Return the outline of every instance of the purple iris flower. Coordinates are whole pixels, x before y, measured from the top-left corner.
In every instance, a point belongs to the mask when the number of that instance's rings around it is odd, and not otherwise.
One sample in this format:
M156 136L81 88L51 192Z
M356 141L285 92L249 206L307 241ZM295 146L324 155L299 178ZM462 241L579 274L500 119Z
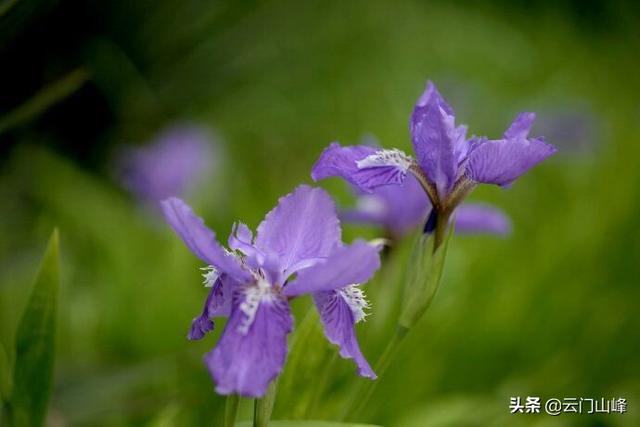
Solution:
M167 197L175 195L186 196L193 188L214 163L213 148L210 135L205 129L194 126L175 126L161 133L151 144L138 147L127 147L120 152L117 159L117 171L119 180L125 188L145 203L156 203Z
M360 375L374 379L375 375L360 350L353 325L364 318L368 304L359 285L367 281L380 266L379 248L359 239L348 245L342 243L340 226L334 203L323 189L300 186L281 200L258 227L256 235L243 223L234 224L226 249L217 242L215 236L184 202L176 198L166 199L161 205L167 220L191 251L208 265L204 274L205 284L211 288L202 312L193 322L188 339L199 339L215 327L211 318L228 315L228 322L217 345L204 359L216 384L216 391L221 394L237 393L244 396L257 397L264 395L268 385L282 370L287 354L287 335L292 329L293 323L288 300L306 294L311 294L322 321L327 340L339 346L341 357L354 359Z
M425 226L425 231L430 232L437 228L446 228L450 216L467 194L479 183L495 184L501 186L507 186L528 170L555 152L555 147L546 143L542 137L529 138L529 132L535 118L535 113L520 113L500 140L492 140L482 137L467 138L467 126L456 126L453 110L445 101L432 83L428 82L426 89L415 106L410 122L410 129L416 160L397 149L380 149L363 145L343 147L336 142L326 148L312 170L312 178L316 180L339 175L362 191L369 193L382 186L394 184L401 185L407 182L408 171L412 174L428 196L433 208Z
M355 208L345 210L341 212L341 219L346 222L372 224L382 227L389 238L398 239L410 233L425 222L431 209L431 203L416 178L412 175L408 175L402 184L376 187L371 193L363 193L358 196ZM504 212L490 205L465 203L455 209L455 229L457 233L471 234L478 233L487 233L501 235L508 235L511 230L511 222Z

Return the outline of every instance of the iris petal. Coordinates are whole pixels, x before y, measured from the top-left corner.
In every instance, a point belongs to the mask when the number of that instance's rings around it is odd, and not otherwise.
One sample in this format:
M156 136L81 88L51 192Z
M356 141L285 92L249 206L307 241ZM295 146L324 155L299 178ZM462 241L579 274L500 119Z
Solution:
M181 238L190 250L202 260L208 264L213 266L222 273L226 273L233 278L241 282L250 279L250 275L247 271L243 269L239 261L231 254L227 253L221 245L216 240L215 233L206 227L203 220L194 214L191 208L181 200L176 198L170 198L161 202L161 206L164 214L167 221Z
M482 204L464 204L455 210L455 229L456 233L487 233L501 235L508 235L511 231L511 222L508 216L501 210L491 206Z
M433 83L428 82L427 88L419 100L412 114L410 125L413 146L419 165L431 183L435 185L441 198L446 196L453 186L458 176L458 165L466 155L468 151L468 144L466 140L466 126L456 126L453 110L444 100Z
M535 117L534 113L521 113L516 118L504 135L504 139L496 140L480 140L475 143L469 155L466 174L476 182L506 186L533 167L557 151L555 147L545 142L544 138L527 138Z
M204 337L205 334L214 329L214 323L211 319L218 316L228 316L231 308L230 283L227 283L226 290L226 297L222 278L218 278L210 290L201 313L198 317L194 318L188 335L188 340L198 340Z
M376 198L378 205L375 215L369 215L370 221L377 223L393 234L394 236L398 237L410 231L425 221L431 204L425 192L417 180L413 175L409 175L403 184L398 186L387 186L376 189L372 195L361 196L360 200L364 197ZM367 219L364 214L368 213L367 208L367 203L360 206L359 202L359 207L362 213L362 218Z
M507 186L530 169L557 151L555 147L549 144L542 138L522 139L512 139L490 140L479 144L470 152L466 175L473 180L480 183L495 184L501 186Z
M518 115L504 134L504 139L526 139L528 136L536 116L535 113L529 112L523 112Z
M339 346L340 350L340 355L344 358L352 358L358 367L358 372L361 376L375 379L376 376L361 351L356 337L354 325L357 323L358 308L350 305L348 300L349 296L341 292L340 290L318 292L314 294L314 301L319 313L323 324L325 336L331 343Z
M348 246L338 247L326 260L298 273L298 277L283 289L286 296L295 296L308 293L338 289L354 283L363 283L369 280L380 266L379 248L374 246L362 240L358 240Z
M323 152L313 168L311 176L315 181L329 177L340 176L362 191L369 193L378 187L387 185L400 184L405 180L409 167L414 163L412 158L399 150L383 150L363 145L342 147L337 143L332 143Z
M292 319L287 301L277 295L265 296L258 300L250 324L247 325L247 308L242 305L248 303L246 293L236 292L234 296L230 318L216 347L205 356L205 362L216 383L216 392L225 395L236 393L246 397L260 397L264 395L270 382L281 372L287 356L287 335L292 329Z
M326 257L341 239L341 232L335 206L330 196L322 189L302 185L298 187L290 194L280 199L277 206L267 214L264 220L258 227L255 246L265 253L274 252L280 259L280 271L286 271L303 260L321 258Z

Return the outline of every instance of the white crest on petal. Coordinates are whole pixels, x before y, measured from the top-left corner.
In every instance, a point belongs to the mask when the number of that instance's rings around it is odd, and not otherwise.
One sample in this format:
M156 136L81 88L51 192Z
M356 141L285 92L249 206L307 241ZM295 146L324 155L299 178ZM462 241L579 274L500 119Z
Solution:
M275 294L270 284L261 277L256 283L246 287L244 290L244 300L240 303L239 308L244 314L245 316L238 329L241 334L247 334L255 319L256 314L261 303L268 301L272 301L275 296Z
M391 246L391 240L384 238L375 238L373 239L368 241L368 243L372 246L377 248L381 250L383 248L386 246Z
M351 310L356 323L365 319L368 314L364 311L370 307L370 306L362 289L357 284L353 284L337 290L339 294L347 304Z
M413 163L413 159L398 149L388 149L386 150L380 150L356 162L358 168L360 169L374 167L395 167L399 169L403 172L406 172Z
M241 261L242 259L242 255L239 254L235 251L230 250L225 247L223 247L223 249L227 256L230 256L235 258L236 260Z
M219 271L213 266L209 265L200 269L205 272L202 274L203 278L203 283L205 287L209 288L213 287L220 275Z

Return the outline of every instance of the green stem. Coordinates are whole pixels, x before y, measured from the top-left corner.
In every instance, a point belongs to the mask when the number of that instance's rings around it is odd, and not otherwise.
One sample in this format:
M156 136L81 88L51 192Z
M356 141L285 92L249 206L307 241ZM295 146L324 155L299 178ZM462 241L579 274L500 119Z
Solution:
M240 398L238 394L232 394L227 397L225 407L224 427L234 427L235 425L239 404Z
M378 376L382 377L399 350L400 346L408 332L427 311L436 294L442 275L448 241L453 233L453 226L448 227L449 213L445 212L438 219L434 235L419 235L414 246L409 271L403 306L394 335L389 340L385 349L375 365L375 370ZM378 381L358 383L342 417L343 420L350 418L357 419L375 392Z
M378 380L370 381L361 380L353 394L350 402L342 416L342 421L350 418L357 419L359 415L364 409L373 395L379 382ZM409 330L401 325L398 325L391 339L389 340L385 349L375 364L375 371L378 377L382 377L399 350L402 343Z
M333 352L331 358L327 364L323 368L324 374L320 376L318 383L314 388L311 399L311 402L307 408L306 415L306 419L311 419L317 410L322 398L335 364L338 359L338 352Z
M270 383L266 393L261 399L255 399L254 404L254 414L253 427L267 427L269 422L275 401L277 384L277 379Z

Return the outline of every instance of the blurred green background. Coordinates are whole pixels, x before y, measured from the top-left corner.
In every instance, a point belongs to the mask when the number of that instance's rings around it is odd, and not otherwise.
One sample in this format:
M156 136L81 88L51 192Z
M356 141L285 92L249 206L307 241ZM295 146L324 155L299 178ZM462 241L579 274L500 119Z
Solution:
M472 133L498 136L519 110L539 112L534 134L544 134L561 152L517 181L510 190L480 187L470 197L500 206L513 218L514 232L508 239L458 235L452 240L441 289L430 312L408 338L360 421L389 426L640 426L640 229L640 35L638 2L518 1L348 1L109 1L3 0L0 8L0 343L11 343L49 235L55 225L60 229L62 271L55 377L48 423L52 426L221 425L224 398L216 395L201 358L215 343L215 335L193 344L184 338L205 297L197 261L156 214L120 187L113 173L114 153L125 144L143 144L174 123L193 122L216 132L216 171L189 199L223 241L237 218L254 227L281 196L301 182L310 183L309 169L328 142L356 143L370 133L386 146L410 150L407 120L427 78L434 81ZM303 353L284 369L274 419L335 419L357 381L350 362L329 357L334 351L315 331L316 345L292 344L292 355ZM369 320L357 327L365 356L375 362L393 328L393 294L399 291L410 242L401 242L368 288L373 304ZM511 396L628 398L628 412L623 415L509 415L508 403ZM320 183L345 206L353 202L351 193L339 179ZM376 229L344 226L347 239L378 236ZM312 399L309 391L317 387L319 370L326 374L326 394ZM294 305L298 327L303 323L310 300L299 300ZM250 419L250 401L241 403L240 419Z

